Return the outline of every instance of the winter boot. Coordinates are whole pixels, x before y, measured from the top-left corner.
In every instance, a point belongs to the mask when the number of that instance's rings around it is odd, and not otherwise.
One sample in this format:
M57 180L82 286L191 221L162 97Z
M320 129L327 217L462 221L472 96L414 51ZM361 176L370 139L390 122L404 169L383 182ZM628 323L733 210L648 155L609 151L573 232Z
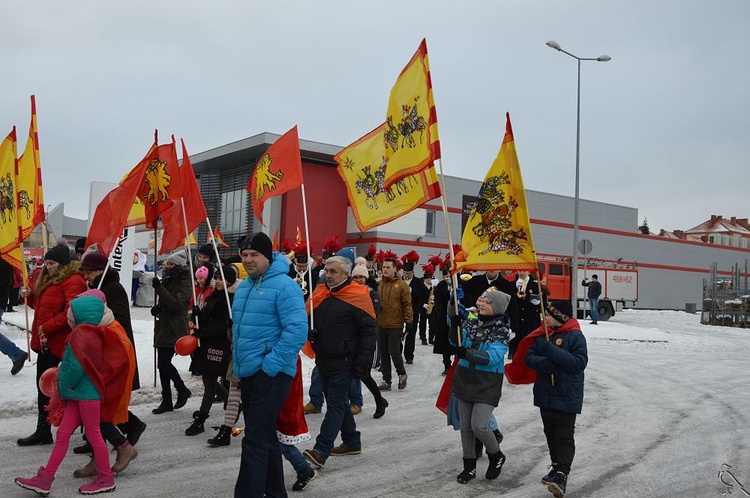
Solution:
M401 390L405 389L405 388L407 384L407 374L403 374L398 376L399 381L398 384L398 389Z
M111 469L115 474L122 472L129 464L133 460L137 457L138 453L137 449L126 441L126 442L116 448L117 455L116 460Z
M84 439L84 443L81 445L74 447L73 450L74 454L92 454L93 450L90 444L87 440Z
M308 485L317 475L315 471L311 466L307 466L297 477L297 479L292 488L293 491L303 491Z
M16 484L21 487L35 492L41 496L48 496L50 492L51 486L55 477L47 472L44 467L40 467L38 473L33 478L25 478L19 477L14 480Z
M178 409L184 407L187 401L191 396L191 391L183 384L182 386L177 388L177 397L176 401L174 405L174 409Z
M20 446L30 446L48 444L53 444L53 439L51 431L51 427L48 423L44 422L42 423L38 423L36 431L28 437L18 439L16 443ZM45 421L46 419L46 413L45 415Z
M162 391L162 401L158 407L152 410L152 413L157 414L161 414L166 412L173 411L172 395L171 390Z
M93 454L90 460L87 465L74 471L73 476L77 478L93 477L96 473L96 464Z
M551 480L547 485L549 490L555 498L564 498L568 476L562 472L556 470L555 474Z
M557 464L553 462L548 466L549 472L542 478L541 482L544 484L549 484L553 482L554 477L556 473L556 466Z
M464 467L463 471L457 476L457 482L463 484L467 483L476 477L476 458L463 458Z
M139 420L138 425L134 428L129 431L127 435L127 439L131 446L135 446L139 440L141 436L147 427L146 423Z
M502 467L506 460L505 456L499 448L496 453L488 455L489 461L489 465L485 476L487 480L492 480L497 478L501 474Z
M373 418L378 419L385 415L385 411L386 409L389 405L388 401L384 398L381 397L380 400L376 401L376 410L373 416Z
M208 419L208 414L200 411L196 411L193 415L194 420L192 424L185 430L185 435L190 436L194 436L204 432L205 431L204 422Z
M93 481L79 488L79 493L86 495L90 495L109 492L115 490L116 486L115 483L114 474L111 472L105 475L97 475Z
M218 434L213 438L207 440L208 444L213 447L224 446L230 445L231 429L228 425L222 425L219 429Z

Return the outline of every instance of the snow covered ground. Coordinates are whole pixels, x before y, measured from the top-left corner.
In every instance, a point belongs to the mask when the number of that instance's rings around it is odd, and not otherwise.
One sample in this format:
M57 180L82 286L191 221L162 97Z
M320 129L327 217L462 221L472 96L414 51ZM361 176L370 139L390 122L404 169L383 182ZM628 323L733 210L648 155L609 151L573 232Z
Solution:
M578 419L576 434L577 452L568 484L569 497L718 497L726 490L716 476L723 462L732 465L734 474L750 490L750 395L748 372L749 330L702 326L698 316L681 312L628 310L597 326L582 323L589 349L584 408ZM499 495L522 498L551 496L540 482L549 462L538 411L532 404L531 386L505 386L503 398L495 412L505 437L502 447L508 458L499 479L488 482L481 477L463 486L454 480L462 466L459 434L445 424L445 416L433 407L443 379L441 356L431 354L432 348L418 345L414 365L407 366L409 377L407 389L385 394L390 403L384 419L373 420L374 403L365 388L365 410L355 418L362 433L363 451L359 456L331 457L304 494L310 497L494 497ZM116 497L231 497L240 459L240 439L234 438L230 447L210 448L205 444L214 431L190 438L183 433L199 403L202 387L200 379L190 378L185 358L176 361L193 394L185 408L161 415L151 414L160 397L153 383L152 323L147 309L133 308L142 389L134 394L132 410L149 425L138 445L139 457L117 479ZM10 376L10 362L0 358L0 497L9 498L33 496L13 483L15 475L32 475L47 459L52 446L23 448L16 445L16 438L29 435L35 427L34 366L29 364L15 377ZM71 451L59 470L51 496L74 496L82 481L71 477L74 469L87 463L87 457L75 455ZM25 349L23 332L10 324L24 325L23 313L6 314L0 330ZM224 420L220 403L214 406L208 424L216 427ZM323 415L307 416L313 436L317 433ZM291 465L284 463L288 489L295 480ZM483 477L486 457L478 462ZM306 372L312 369L311 361L305 359ZM312 447L312 442L303 444L302 449Z

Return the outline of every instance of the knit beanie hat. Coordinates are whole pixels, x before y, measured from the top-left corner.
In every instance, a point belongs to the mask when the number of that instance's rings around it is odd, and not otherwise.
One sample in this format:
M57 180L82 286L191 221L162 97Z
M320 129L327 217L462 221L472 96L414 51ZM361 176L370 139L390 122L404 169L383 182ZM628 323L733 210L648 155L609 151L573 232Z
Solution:
M196 278L204 278L208 283L213 277L213 268L208 265L203 265L196 270L195 275Z
M240 250L248 250L246 249L254 250L260 253L269 260L269 262L273 261L273 245L271 239L264 232L257 232L251 237L244 240Z
M215 253L212 244L205 244L198 249L198 254L202 254L206 256L212 261L214 261L215 257Z
M103 270L107 267L108 261L107 257L97 252L90 252L85 254L82 261L80 265L80 270Z
M495 315L504 314L510 302L511 296L503 292L499 291L495 289L489 289L482 294L490 303L493 311Z
M87 324L98 325L101 321L105 311L105 305L102 300L92 295L78 296L70 302L70 307L68 313L68 318L73 320L76 325Z
M348 247L340 250L335 253L336 256L340 256L344 257L350 261L351 268L355 266L355 257L353 249Z
M165 261L166 262L173 264L176 266L180 266L182 267L187 266L188 261L184 251L180 250L181 251L176 252L168 257Z
M90 289L78 295L77 297L86 296L91 296L95 297L99 299L104 303L106 304L106 297L104 293L99 289Z
M235 269L231 265L222 266L222 271L224 275L224 281L226 286L230 286L234 284L237 279L237 275ZM217 274L217 278L221 278L221 274Z
M355 277L362 276L366 278L370 275L365 265L359 264L357 265L356 265L352 271L352 277Z
M70 253L70 249L67 245L63 244L58 244L47 251L47 252L44 256L44 260L50 260L54 261L58 263L62 266L67 266L71 261Z
M572 305L570 301L552 301L554 302L545 301L545 308L548 314L552 316L554 319L563 324L569 320L573 315Z

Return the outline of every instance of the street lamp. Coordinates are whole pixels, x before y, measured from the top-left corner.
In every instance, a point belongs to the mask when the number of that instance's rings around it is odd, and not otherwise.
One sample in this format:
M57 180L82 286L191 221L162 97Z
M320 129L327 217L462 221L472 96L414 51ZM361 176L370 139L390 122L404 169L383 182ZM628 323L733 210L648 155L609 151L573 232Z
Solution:
M611 60L611 57L607 55L602 55L596 58L582 58L562 49L558 43L554 41L548 41L546 45L577 60L578 71L577 74L577 112L576 135L576 152L575 175L574 219L574 231L572 285L571 301L575 316L577 317L577 283L579 232L579 206L580 202L579 191L580 163L580 95L581 69L581 61L590 61L607 62Z

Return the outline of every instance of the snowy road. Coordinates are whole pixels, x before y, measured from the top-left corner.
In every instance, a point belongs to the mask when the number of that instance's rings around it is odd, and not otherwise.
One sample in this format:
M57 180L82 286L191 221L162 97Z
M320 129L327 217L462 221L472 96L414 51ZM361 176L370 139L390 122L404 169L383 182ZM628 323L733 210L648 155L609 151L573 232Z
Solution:
M627 311L596 327L582 324L589 342L589 358L583 414L577 419L577 452L568 484L568 497L720 497L724 489L716 476L722 463L729 463L741 483L750 484L750 390L747 371L750 331L699 325L697 316L679 312ZM356 420L362 433L363 453L357 456L332 457L303 495L310 497L498 497L551 497L540 481L549 462L538 411L532 404L531 386L506 386L496 414L505 437L502 448L509 458L499 479L488 482L481 477L463 486L454 480L461 467L460 435L445 425L445 418L433 405L442 381L440 356L431 354L431 347L418 346L414 365L407 366L409 379L406 390L386 393L390 405L383 420L374 420L372 398L365 393L366 407ZM231 497L238 467L240 446L238 438L228 448L207 448L205 441L213 432L190 438L183 434L193 410L198 408L201 386L196 378L187 382L194 394L184 409L158 416L150 413L158 400L151 371L150 324L145 311L133 309L143 389L134 396L134 410L149 426L138 446L140 455L117 480L116 497ZM16 475L30 475L47 460L51 446L22 448L14 442L33 431L34 369L28 366L16 378L1 372L0 418L0 497L9 498L33 496L12 483ZM83 482L72 477L72 471L88 461L70 452L58 473L51 496L72 497ZM224 415L219 404L211 411L210 425L220 425ZM2 324L3 332L21 345L24 340L21 333ZM316 434L323 415L307 417L312 434ZM294 481L294 471L285 463L288 489ZM5 315L6 320L23 323L19 313ZM487 463L486 457L478 462L481 476ZM187 364L183 358L180 369L187 378Z

